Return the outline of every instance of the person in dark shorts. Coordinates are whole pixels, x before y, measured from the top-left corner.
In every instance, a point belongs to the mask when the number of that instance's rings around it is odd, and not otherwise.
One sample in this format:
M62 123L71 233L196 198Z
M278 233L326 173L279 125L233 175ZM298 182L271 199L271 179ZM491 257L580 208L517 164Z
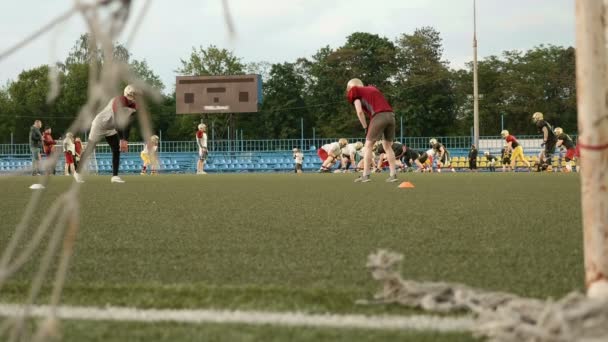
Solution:
M508 146L509 145L504 145L502 149L501 148L502 167L502 171L504 172L508 170L509 172L511 169L510 165L511 163L511 151Z
M450 155L444 145L437 140L438 139L433 138L429 142L432 148L435 152L437 159L437 172L441 172L442 168L450 166ZM456 172L454 168L450 168L452 172Z
M564 133L562 127L556 127L554 131L555 135L556 135L557 139L556 147L565 147L566 149L565 162L566 160L566 172L570 172L573 170L571 164L572 160L579 158L579 153L577 148L572 139L569 135Z
M487 160L487 165L489 169L490 172L494 172L496 171L496 167L495 166L498 159L497 157L491 154L490 153L489 151L485 151L484 154Z
M405 146L399 142L393 142L391 146L392 150L395 155L395 162L396 168L403 170L405 165L402 163L402 159L405 153ZM380 156L378 164L380 168L388 167L388 159L382 143L377 142L373 147L377 147L375 152Z
M469 167L469 169L473 172L477 172L477 163L478 151L475 145L472 145L468 155Z
M555 152L556 145L557 141L557 137L553 131L553 127L546 121L544 119L544 115L540 112L535 112L532 117L536 127L539 133L543 134L543 142L540 146L544 148L542 149L539 155L539 160L538 171L545 171L550 170L551 163L552 157Z
M374 142L381 139L388 158L390 173L387 182L394 182L398 181L396 173L395 162L395 156L391 146L395 137L395 116L392 108L381 92L375 86L365 86L360 79L354 78L349 81L346 88L348 101L354 105L356 113L360 122L366 133L366 141L364 145L364 168L363 173L355 182L370 182L372 150ZM367 123L366 116L369 121Z

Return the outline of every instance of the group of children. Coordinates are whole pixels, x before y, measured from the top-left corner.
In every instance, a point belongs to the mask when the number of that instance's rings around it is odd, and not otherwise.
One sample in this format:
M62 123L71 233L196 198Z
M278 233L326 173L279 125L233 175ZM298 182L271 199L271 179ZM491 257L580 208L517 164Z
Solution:
M446 168L453 172L456 170L450 166L450 154L443 144L442 144L434 138L429 141L430 149L423 151L416 151L395 140L391 145L391 149L395 156L396 168L403 172L416 166L416 172L433 172L435 164L437 173ZM317 150L317 154L322 162L319 172L324 173L331 172L332 167L340 160L340 168L333 172L347 172L352 165L355 171L362 170L364 155L362 142L348 143L347 139L342 138L337 142L329 143L322 146ZM375 172L381 172L384 168L388 167L388 156L381 141L376 141L372 148L371 169ZM296 156L297 152L302 152L298 149L294 149L294 159L296 159L296 169L298 168Z

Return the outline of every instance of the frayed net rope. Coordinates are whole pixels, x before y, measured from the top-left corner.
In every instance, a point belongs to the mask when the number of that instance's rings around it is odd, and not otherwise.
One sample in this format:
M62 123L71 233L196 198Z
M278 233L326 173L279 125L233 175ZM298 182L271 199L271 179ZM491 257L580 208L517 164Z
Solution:
M447 313L469 312L473 313L475 321L472 329L475 336L488 338L489 341L532 341L536 342L573 341L600 342L608 340L608 301L587 298L584 294L574 292L557 301L544 301L537 299L520 297L516 295L502 292L492 292L473 288L465 285L435 282L419 282L403 279L398 271L403 258L401 254L385 250L381 250L369 255L366 266L371 272L373 278L381 282L382 287L372 300L360 300L358 304L396 304L428 311Z

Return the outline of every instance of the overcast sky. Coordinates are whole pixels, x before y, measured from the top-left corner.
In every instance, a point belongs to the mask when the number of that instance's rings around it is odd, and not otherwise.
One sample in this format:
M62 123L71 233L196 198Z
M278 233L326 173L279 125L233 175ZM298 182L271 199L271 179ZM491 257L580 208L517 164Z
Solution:
M180 66L180 58L187 58L193 46L207 46L211 44L231 50L245 62L292 62L301 57L309 57L326 44L335 48L342 45L349 34L358 31L375 33L393 40L402 33L411 34L417 27L432 26L440 32L443 39L444 57L455 68L462 68L465 63L472 60L473 0L232 0L228 1L237 31L235 39L230 39L224 23L221 0L151 0L152 4L135 41L130 48L134 58L147 61L155 73L159 74L168 91L174 87L175 79L174 70ZM499 54L506 50L524 50L543 44L574 46L574 0L477 0L478 51L480 60L486 56ZM0 62L0 83L4 84L9 80L15 80L21 71L57 60L64 60L79 35L85 32L83 20L75 15L71 20ZM0 1L0 52L5 50L70 7L73 0L30 0L10 1ZM143 0L134 0L134 14L142 8Z

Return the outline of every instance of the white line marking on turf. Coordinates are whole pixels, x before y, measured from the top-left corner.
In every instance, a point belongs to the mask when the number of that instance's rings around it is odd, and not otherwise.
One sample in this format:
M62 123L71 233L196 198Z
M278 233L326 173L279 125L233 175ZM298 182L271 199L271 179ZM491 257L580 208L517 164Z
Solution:
M450 332L462 332L471 330L474 321L469 317L444 317L421 315L404 316L388 315L371 316L350 314L346 315L330 314L311 314L292 312L282 312L211 310L135 309L137 308L109 307L102 308L96 307L58 306L57 315L61 319L109 321L156 322L170 321L174 322L197 323L235 323L259 325L301 326L314 327L372 329L377 330L416 330ZM17 316L23 313L23 306L12 304L0 304L0 316ZM50 314L51 306L33 306L30 312L33 317L43 317Z

